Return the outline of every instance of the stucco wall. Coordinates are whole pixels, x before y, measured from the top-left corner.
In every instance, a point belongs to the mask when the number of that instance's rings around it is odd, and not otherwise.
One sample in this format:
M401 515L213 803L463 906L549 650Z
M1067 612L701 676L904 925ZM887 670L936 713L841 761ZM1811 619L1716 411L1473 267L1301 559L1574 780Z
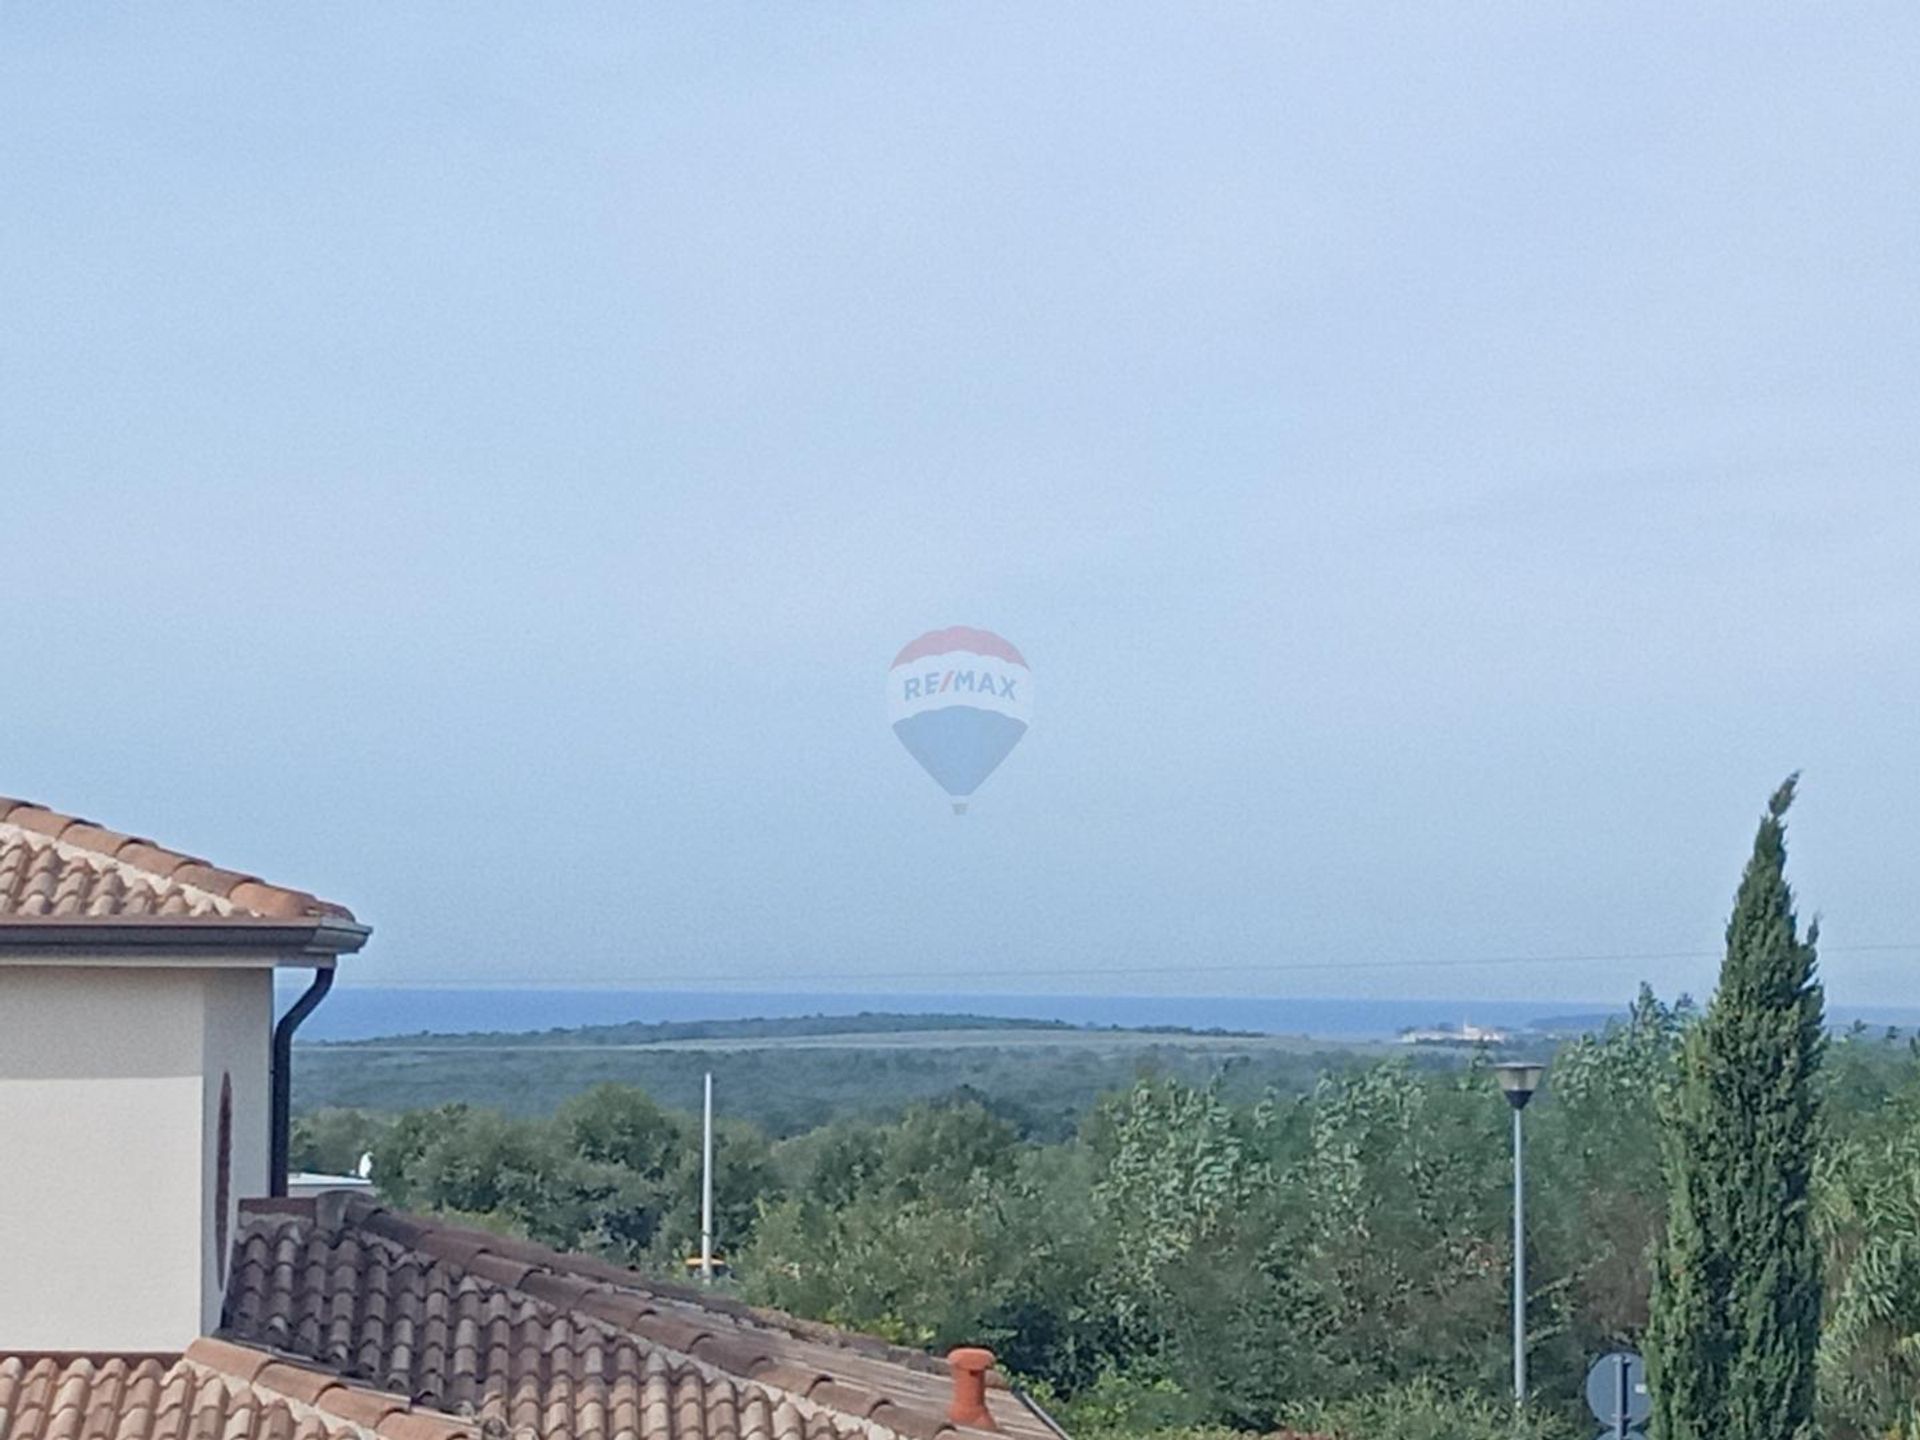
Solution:
M225 1246L232 1236L240 1199L264 1196L268 1191L271 1033L273 1004L273 972L263 969L204 972L205 1015L202 1108L202 1285L201 1330L217 1328L225 1277ZM223 1077L231 1077L232 1108L230 1173L224 1226L216 1209L218 1162L218 1115Z
M233 1076L233 1199L265 1190L268 1027L271 1022L271 971L0 965L0 1275L0 1349L161 1351L182 1349L217 1315L216 1256L212 1253L215 1125L222 1073Z

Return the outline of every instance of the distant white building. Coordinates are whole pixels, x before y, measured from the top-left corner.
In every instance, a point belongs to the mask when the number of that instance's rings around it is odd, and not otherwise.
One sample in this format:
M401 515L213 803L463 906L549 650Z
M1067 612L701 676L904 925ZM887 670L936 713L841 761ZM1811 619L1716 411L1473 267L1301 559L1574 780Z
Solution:
M1426 1028L1415 1028L1402 1031L1398 1037L1399 1043L1410 1045L1423 1044L1507 1044L1513 1039L1511 1032L1490 1027L1484 1027L1463 1021L1459 1027L1441 1026Z

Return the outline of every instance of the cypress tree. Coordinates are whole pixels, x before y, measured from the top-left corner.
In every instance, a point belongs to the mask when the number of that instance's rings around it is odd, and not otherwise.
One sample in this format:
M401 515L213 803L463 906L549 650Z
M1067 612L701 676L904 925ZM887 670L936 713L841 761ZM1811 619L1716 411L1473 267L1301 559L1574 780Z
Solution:
M1667 1109L1663 1149L1669 1208L1667 1232L1657 1252L1647 1350L1656 1440L1804 1440L1813 1433L1815 1359L1820 1327L1821 1265L1808 1209L1820 1111L1815 1083L1824 1043L1822 991L1815 974L1817 921L1802 942L1785 869L1785 815L1794 797L1796 779L1791 777L1774 793L1756 838L1727 929L1720 983L1706 1016L1688 1037Z

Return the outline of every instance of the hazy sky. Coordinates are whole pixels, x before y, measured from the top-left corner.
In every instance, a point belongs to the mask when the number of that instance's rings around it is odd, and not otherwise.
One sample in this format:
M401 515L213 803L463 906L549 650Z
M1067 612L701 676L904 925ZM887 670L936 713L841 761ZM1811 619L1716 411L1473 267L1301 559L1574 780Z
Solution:
M1712 949L1766 793L1802 767L1792 863L1806 909L1824 912L1836 1000L1920 1005L1920 407L1920 8L1888 6L873 5L113 7L0 6L0 533L5 616L0 788L343 900L377 928L355 978L697 985L715 979L992 989L1620 999L1643 973L1667 990L1708 984L1700 958L1464 966L1487 957L1656 955ZM887 730L881 680L907 638L956 622L997 629L1025 651L1039 683L1034 729L961 820Z

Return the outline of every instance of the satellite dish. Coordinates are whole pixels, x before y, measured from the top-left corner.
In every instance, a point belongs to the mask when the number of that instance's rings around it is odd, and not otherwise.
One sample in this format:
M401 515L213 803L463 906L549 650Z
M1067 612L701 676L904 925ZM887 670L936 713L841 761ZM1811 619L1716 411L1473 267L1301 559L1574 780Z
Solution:
M1021 653L1004 638L984 630L958 626L925 633L907 644L894 659L887 678L889 721L907 751L952 798L954 814L964 814L969 799L1020 741L1029 726L1032 701L1032 675Z

